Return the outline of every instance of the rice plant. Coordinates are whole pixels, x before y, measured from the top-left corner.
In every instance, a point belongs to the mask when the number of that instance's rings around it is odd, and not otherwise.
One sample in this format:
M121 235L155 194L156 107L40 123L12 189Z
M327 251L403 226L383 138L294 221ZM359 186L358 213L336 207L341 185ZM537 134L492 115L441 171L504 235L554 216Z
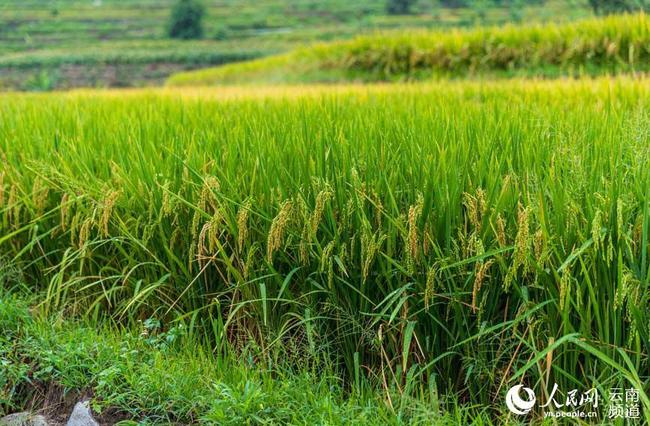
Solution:
M258 363L335 366L349 391L362 393L368 386L383 389L387 406L394 410L410 397L435 399L440 395L490 408L493 418L507 419L507 411L495 403L512 384L601 387L632 386L639 389L646 414L648 407L650 167L648 82L630 79L601 79L585 81L524 81L323 88L252 90L242 89L186 91L92 91L57 94L12 94L0 98L0 251L18 278L43 297L42 310L133 324L154 316L167 324L186 324L188 333L219 354L254 354Z
M303 81L320 82L343 81L398 81L446 78L496 76L500 77L525 76L587 76L624 73L646 73L648 69L650 30L650 20L643 14L595 18L568 23L524 24L439 31L414 31L390 32L359 36L352 40L316 44L280 55L218 67L178 73L170 77L167 84L173 86L182 86L262 82L266 83Z

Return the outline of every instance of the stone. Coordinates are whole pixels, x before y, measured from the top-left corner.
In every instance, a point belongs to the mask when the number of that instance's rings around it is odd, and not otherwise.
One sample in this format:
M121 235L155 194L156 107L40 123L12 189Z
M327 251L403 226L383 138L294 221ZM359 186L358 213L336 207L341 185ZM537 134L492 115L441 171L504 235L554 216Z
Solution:
M0 426L50 426L45 418L45 417L27 412L13 414L0 418Z
M67 423L67 426L99 426L98 422L94 419L90 410L89 405L89 401L84 401L76 404L72 413Z

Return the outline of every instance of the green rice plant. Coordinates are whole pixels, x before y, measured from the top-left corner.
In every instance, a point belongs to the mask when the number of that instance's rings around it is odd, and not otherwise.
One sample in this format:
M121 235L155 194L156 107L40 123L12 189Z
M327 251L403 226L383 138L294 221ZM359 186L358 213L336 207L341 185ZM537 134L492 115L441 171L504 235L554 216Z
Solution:
M216 354L246 356L266 365L334 366L350 393L380 389L391 410L425 395L449 395L440 404L467 403L490 409L490 417L504 423L511 418L501 401L507 389L518 382L547 391L554 381L564 388L634 386L640 390L644 413L648 413L648 303L649 163L648 138L648 81L629 79L598 79L579 81L450 82L421 85L162 91L95 91L52 94L11 94L0 99L0 248L4 257L21 271L22 280L42 297L42 311L135 325L153 316L168 324L187 323L187 332Z
M359 36L352 40L315 44L286 54L213 68L177 73L167 80L169 86L181 86L284 81L385 81L430 79L434 77L483 76L530 76L587 75L648 72L650 20L643 14L595 18L568 23L523 24L438 31L412 31L390 32Z

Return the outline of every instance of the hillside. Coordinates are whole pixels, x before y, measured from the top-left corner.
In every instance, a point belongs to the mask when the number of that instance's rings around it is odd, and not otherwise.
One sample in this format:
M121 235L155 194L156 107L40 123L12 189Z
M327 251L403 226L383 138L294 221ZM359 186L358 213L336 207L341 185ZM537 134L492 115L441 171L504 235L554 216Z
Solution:
M464 27L480 24L500 24L519 21L545 21L571 20L591 15L586 0L568 2L557 0L535 1L509 6L507 2L487 2L481 7L443 7L427 1L419 1L408 15L394 16L386 15L384 1L301 0L293 3L277 0L204 0L207 7L203 39L195 41L176 41L168 39L165 30L173 0L79 0L35 1L6 0L0 4L0 87L36 90L85 86L137 86L158 84L174 72L211 66L285 52L308 43L338 39L348 39L360 34L393 29L436 29Z
M595 18L564 24L509 25L502 27L480 27L468 30L392 32L357 37L352 40L317 44L281 55L214 68L176 74L166 83L171 86L246 83L366 81L420 80L434 77L529 76L553 77L646 72L650 58L650 19L643 14Z

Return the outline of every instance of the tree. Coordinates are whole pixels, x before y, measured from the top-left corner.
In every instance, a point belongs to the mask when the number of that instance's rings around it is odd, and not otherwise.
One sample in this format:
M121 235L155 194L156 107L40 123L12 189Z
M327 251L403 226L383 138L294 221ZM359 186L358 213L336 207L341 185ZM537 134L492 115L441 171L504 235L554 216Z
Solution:
M386 9L387 13L393 15L403 15L411 13L411 8L416 1L417 0L387 0Z
M202 19L205 13L205 9L202 3L197 0L178 0L172 9L170 19L168 33L171 38L190 39L202 38L203 34Z
M648 0L589 0L589 3L596 14L603 15L615 13L630 12L641 10L648 10Z

